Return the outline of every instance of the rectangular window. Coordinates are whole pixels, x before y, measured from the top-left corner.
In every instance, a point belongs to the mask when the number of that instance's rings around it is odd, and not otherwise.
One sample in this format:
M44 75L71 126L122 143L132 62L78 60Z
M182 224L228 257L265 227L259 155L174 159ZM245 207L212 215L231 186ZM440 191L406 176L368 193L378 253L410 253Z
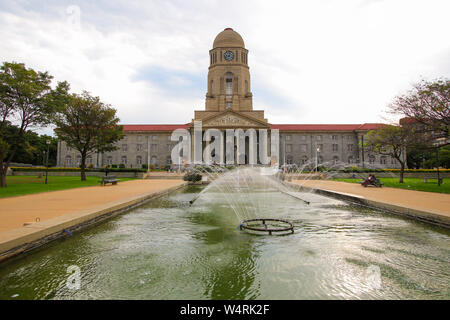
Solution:
M152 136L152 140L154 141L158 140L158 136Z
M307 145L305 144L301 144L300 147L300 151L303 152L307 152Z
M137 151L142 151L142 149L143 145L141 144L137 144Z
M318 151L318 152L322 152L323 150L323 144L319 144L317 145Z
M122 147L122 151L124 152L128 151L128 147L127 144L123 144Z
M142 141L142 136L140 135L138 135L138 139L137 139L139 142Z
M300 139L303 141L307 140L306 139L306 137L307 136L304 135L300 136Z
M157 152L157 149L158 145L156 144L151 144L151 151L152 153Z
M336 152L338 151L338 144L333 144L332 147L333 151Z
M316 138L317 141L321 141L322 140L322 136L321 135L317 135Z
M337 135L333 135L331 136L332 140L338 140L338 136Z
M351 152L353 151L353 144L348 144L348 151Z
M167 144L167 151L169 151L169 153L172 149L172 145L171 144Z
M291 135L286 135L286 141L291 141Z
M292 145L291 144L287 144L286 147L286 152L292 152Z
M121 159L121 163L123 164L127 164L127 157L126 156L122 156Z

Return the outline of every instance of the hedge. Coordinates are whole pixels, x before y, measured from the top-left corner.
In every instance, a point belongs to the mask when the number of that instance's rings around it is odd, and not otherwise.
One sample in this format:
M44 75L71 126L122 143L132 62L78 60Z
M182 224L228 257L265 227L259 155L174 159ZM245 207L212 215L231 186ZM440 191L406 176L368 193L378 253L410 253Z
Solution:
M14 171L37 172L45 171L47 167L10 167L10 169ZM109 167L108 172L147 172L147 170L145 169L131 168L110 168ZM49 167L48 170L50 172L79 172L82 170L79 168L75 168L53 167ZM86 168L85 171L88 172L105 172L105 168L98 168L94 169Z

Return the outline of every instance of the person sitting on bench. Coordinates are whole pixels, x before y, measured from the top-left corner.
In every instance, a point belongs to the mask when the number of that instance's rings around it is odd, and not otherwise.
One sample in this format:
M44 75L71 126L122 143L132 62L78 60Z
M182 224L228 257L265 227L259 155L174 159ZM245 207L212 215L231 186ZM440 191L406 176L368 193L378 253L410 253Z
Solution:
M376 180L375 176L373 174L369 174L369 176L360 184L364 186L370 185L374 185Z

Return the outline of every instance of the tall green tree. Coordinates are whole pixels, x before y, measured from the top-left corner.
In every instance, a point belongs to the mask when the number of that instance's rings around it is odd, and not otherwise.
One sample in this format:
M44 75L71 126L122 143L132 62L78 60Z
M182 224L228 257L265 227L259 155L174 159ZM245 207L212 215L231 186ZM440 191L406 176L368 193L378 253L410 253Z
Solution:
M89 154L96 152L103 152L112 151L117 149L115 143L123 137L123 130L122 126L118 125L119 119L116 115L116 110L110 106L100 101L99 97L94 97L85 91L81 95L73 94L67 97L68 104L62 110L56 114L55 119L56 128L55 132L60 139L66 142L68 146L78 150L81 156L81 181L86 180L86 159Z
M0 69L0 187L6 187L6 174L11 161L19 150L26 147L25 135L29 127L33 129L47 125L51 123L51 117L61 105L59 98L68 89L68 84L64 82L58 84L54 91L51 86L51 81L53 77L46 72L37 72L30 68L26 68L24 64L4 62ZM8 136L12 131L7 132L11 125L16 125L18 129L12 136Z
M399 163L401 168L400 173L400 178L399 182L403 184L404 172L406 165L406 152L407 148L420 146L423 143L421 139L422 135L418 132L416 127L408 126L403 127L401 126L387 125L376 130L369 131L367 135L367 139L365 144L366 148L370 148L377 153L390 156L396 159Z

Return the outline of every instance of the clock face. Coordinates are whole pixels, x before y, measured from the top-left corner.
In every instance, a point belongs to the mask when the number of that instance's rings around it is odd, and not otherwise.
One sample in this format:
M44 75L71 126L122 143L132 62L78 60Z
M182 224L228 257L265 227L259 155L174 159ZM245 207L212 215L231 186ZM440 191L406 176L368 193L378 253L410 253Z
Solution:
M224 54L224 56L225 60L229 61L233 60L234 56L233 52L231 51L226 51Z

